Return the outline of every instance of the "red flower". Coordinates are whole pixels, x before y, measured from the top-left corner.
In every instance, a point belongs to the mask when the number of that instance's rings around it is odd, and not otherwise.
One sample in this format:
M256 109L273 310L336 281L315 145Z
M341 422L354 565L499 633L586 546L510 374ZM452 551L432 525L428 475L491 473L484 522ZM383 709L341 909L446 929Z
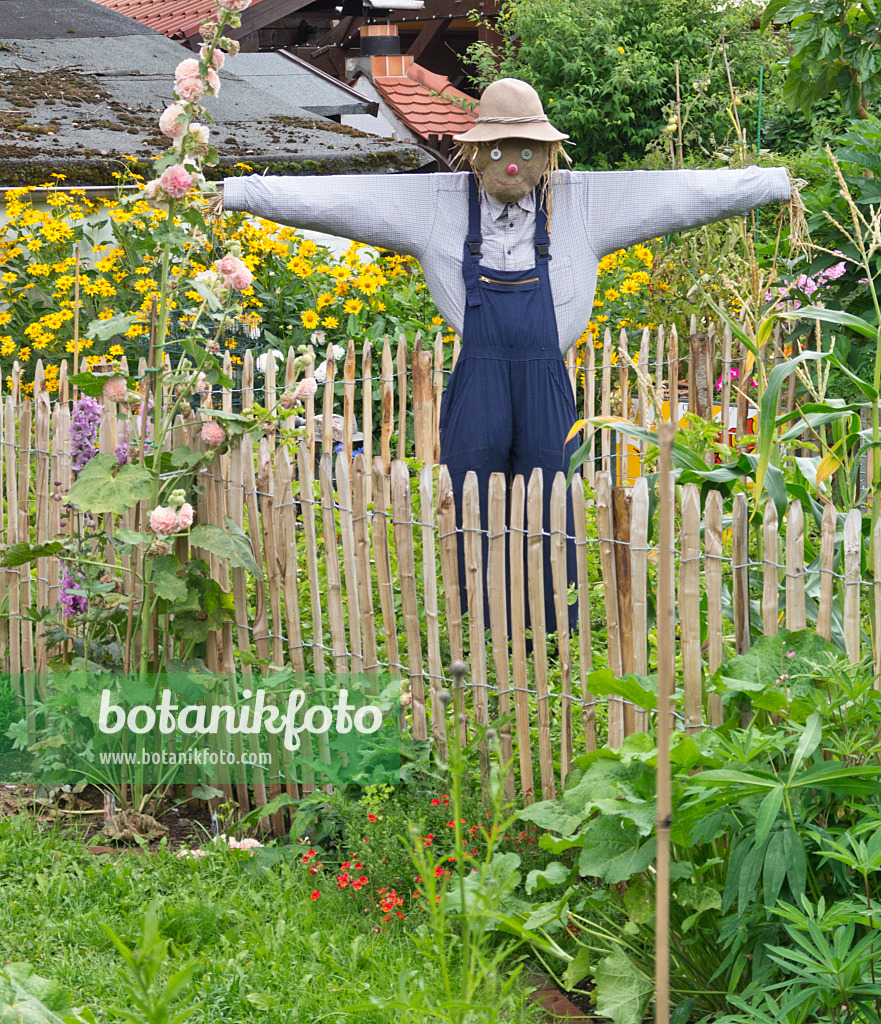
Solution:
M373 814L371 813L367 815L367 817L368 821L373 822L377 822L377 817Z
M441 802L440 799L436 798L432 800L431 801L431 806L439 806Z
M316 890L311 893L310 898L311 900L315 901L320 898L321 894L319 890Z

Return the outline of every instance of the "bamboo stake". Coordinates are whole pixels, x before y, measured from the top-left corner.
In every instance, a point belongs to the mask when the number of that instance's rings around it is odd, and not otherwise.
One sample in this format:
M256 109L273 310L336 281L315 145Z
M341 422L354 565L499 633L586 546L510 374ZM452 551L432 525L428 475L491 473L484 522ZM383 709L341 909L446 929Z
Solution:
M630 509L631 487L612 487L611 492L611 502L612 524L614 536L613 555L615 566L616 596L618 615L618 632L621 674L625 676L633 672L633 643L632 594L630 552ZM630 735L635 729L635 706L629 702L622 702L623 726L623 736Z
M672 468L672 447L674 430L671 423L659 424L659 501L660 509L657 625L658 635L658 712L657 807L656 831L657 835L655 920L655 1024L669 1024L669 923L670 901L670 836L672 820L670 759L670 734L672 722L674 679L674 633L675 629L674 586L674 495Z
M881 518L875 524L873 535L873 586L874 608L874 637L875 641L874 662L875 679L874 684L875 689L881 689Z
M612 340L610 328L606 328L604 335L600 406L601 416L605 418L611 416L611 366ZM601 474L608 475L611 471L611 441L609 431L604 429L600 432L601 452Z
M365 465L362 471L362 477L366 493L365 503L369 504L372 500L372 475L369 469L374 451L373 440L373 391L372 368L372 349L369 342L364 342L362 353L362 396L363 400L362 411L362 433L363 437L362 448L365 459Z
M702 707L702 678L700 624L700 500L696 484L687 484L682 487L681 511L679 594L680 644L682 653L685 731L688 735L698 732L703 728Z
M333 450L333 418L335 383L335 366L334 347L331 343L327 348L326 363L326 375L322 399L321 442L322 446L321 451L322 457L329 456Z
M596 351L593 334L588 338L585 380L585 407L584 418L590 422L595 416L596 380ZM590 425L585 429L590 432L591 441L588 454L586 478L592 489L595 485L596 467L596 432L594 426Z
M590 591L587 561L586 518L584 492L584 482L576 472L570 489L573 505L577 577L578 581L579 671L582 699L581 718L586 750L596 750L596 722L595 701L588 688L588 674L592 668L590 609Z
M510 676L508 650L508 628L507 597L509 593L506 577L506 516L507 484L504 474L494 472L490 477L488 491L488 551L487 584L492 654L498 692L500 714L504 720L511 712ZM505 722L499 729L502 763L507 764L512 761L513 749L510 722ZM515 793L515 779L510 771L505 778L505 791L507 799L513 800Z
M353 447L355 384L356 361L354 341L349 339L343 370L344 390L343 423L343 451L347 458L347 465L351 464Z
M617 679L623 674L618 616L617 584L612 525L611 497L608 474L602 472L596 479L596 511L599 542L601 571L603 577L607 632L608 666ZM624 737L624 718L621 698L610 697L608 704L608 743L614 748L620 747Z
M385 484L386 478L383 460L378 456L373 462L374 513L372 523L372 534L377 582L386 643L386 653L391 680L399 680L401 676L401 667L394 610L394 596L392 583L388 536L388 501Z
M644 675L648 675L648 551L649 499L647 480L641 475L634 484L630 506L630 545L632 612L632 663L634 672ZM646 731L648 727L648 712L637 708L634 715L633 727L635 731Z
M397 459L406 459L407 449L407 405L408 383L408 349L406 337L403 333L399 335L397 353L397 370L398 418L398 438Z
M707 599L708 672L712 676L720 666L723 654L722 619L723 508L720 491L713 490L708 493L705 505L704 541L705 545L705 580ZM720 694L712 693L709 698L709 725L714 728L723 724L723 709Z
M392 356L388 338L384 340L381 363L381 454L385 475L389 474L391 470L391 437L394 430L394 401Z
M278 499L275 509L275 518L279 531L277 553L284 605L288 657L295 673L304 674L306 670L298 582L298 562L297 528L292 489L293 483L293 467L285 446L280 444L275 457L274 492Z
M438 465L440 461L440 443L439 428L440 414L444 384L444 365L443 336L439 331L435 338L433 371L432 378L433 408L432 434L434 441L433 462Z
M851 663L856 665L860 660L861 635L860 612L860 576L862 541L862 525L861 514L858 509L851 509L846 517L844 529L844 606L843 610L845 651Z

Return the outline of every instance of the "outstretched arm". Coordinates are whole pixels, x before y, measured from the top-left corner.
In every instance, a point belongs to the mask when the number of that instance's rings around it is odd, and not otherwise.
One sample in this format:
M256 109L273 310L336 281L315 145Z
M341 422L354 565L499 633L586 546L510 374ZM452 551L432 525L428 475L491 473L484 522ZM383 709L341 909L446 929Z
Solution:
M435 176L427 174L374 174L366 175L292 176L251 176L225 179L223 185L223 205L226 210L244 211L280 223L300 228L322 231L419 258L428 243L435 215Z
M786 169L750 167L742 170L697 170L606 172L595 172L584 175L583 181L587 191L587 227L595 253L600 257L638 242L745 213L767 203L789 201L790 185Z

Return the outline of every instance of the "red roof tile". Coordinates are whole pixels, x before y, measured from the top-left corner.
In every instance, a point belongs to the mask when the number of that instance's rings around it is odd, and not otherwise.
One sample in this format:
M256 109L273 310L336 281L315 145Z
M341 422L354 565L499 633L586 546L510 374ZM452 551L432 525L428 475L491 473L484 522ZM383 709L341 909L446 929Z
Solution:
M443 97L452 97L470 104L476 103L473 98L455 88L445 76L435 74L415 63L409 63L405 76L378 76L373 79L377 89L403 123L420 137L427 139L431 136L456 135L464 132L473 127L477 114L477 106L465 108Z
M214 16L217 9L216 0L93 0L101 5L116 11L172 38L185 38L195 34L203 21ZM252 0L252 6L262 1Z

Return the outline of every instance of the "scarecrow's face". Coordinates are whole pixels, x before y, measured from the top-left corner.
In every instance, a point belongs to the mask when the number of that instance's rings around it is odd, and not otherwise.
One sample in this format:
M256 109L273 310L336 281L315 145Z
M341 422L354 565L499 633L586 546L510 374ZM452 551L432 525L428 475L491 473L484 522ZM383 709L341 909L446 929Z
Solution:
M548 143L525 139L510 138L481 144L473 163L475 169L482 175L483 187L494 198L503 203L515 203L522 199L537 185L549 165L549 147Z

